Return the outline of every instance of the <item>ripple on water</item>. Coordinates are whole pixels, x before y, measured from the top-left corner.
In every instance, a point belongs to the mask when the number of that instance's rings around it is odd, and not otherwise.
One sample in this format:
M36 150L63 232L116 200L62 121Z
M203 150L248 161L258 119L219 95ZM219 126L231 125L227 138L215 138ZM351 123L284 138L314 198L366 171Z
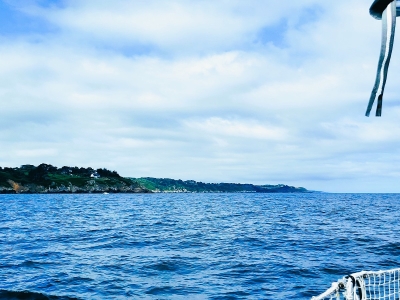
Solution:
M400 215L400 195L321 194L200 194L102 195L0 195L0 295L1 299L120 299L308 299L329 287L332 282L352 272L393 268L400 265L399 219Z

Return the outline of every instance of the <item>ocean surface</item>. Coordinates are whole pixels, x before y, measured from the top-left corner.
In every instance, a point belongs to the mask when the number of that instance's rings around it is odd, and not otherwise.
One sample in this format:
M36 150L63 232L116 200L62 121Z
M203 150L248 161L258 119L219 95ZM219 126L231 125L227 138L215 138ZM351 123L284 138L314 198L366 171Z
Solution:
M309 299L330 287L332 282L355 271L400 268L400 194L335 194L313 193L309 194L137 194L83 195L0 195L0 299Z

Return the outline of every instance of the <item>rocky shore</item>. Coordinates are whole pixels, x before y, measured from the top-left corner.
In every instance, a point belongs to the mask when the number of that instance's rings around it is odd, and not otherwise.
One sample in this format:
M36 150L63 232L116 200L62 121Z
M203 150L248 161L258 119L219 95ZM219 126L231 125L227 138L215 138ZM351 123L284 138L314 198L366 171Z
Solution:
M0 194L28 194L47 193L51 194L74 193L118 193L151 193L151 191L140 186L135 183L128 185L124 183L119 184L115 184L111 186L104 184L100 184L93 180L89 180L85 186L77 186L70 183L67 185L62 184L58 186L54 185L46 186L34 184L32 183L24 185L18 183L11 180L9 180L10 187L0 186Z

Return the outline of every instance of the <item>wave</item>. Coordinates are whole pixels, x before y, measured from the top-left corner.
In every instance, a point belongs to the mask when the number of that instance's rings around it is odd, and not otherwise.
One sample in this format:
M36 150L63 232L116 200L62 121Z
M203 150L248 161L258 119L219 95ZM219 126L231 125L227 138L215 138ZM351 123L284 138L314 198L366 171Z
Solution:
M0 299L9 300L78 300L78 298L73 298L66 296L60 296L48 295L40 293L27 291L18 291L0 290Z

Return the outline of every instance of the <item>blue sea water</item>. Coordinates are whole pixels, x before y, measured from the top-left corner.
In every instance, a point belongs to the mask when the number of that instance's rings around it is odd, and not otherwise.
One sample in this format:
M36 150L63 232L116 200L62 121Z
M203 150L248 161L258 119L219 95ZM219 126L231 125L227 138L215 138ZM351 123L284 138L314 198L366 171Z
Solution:
M376 270L400 267L400 194L335 194L313 193L309 194L131 194L87 195L0 195L0 299L307 299L322 292L338 279L350 273L363 270Z

